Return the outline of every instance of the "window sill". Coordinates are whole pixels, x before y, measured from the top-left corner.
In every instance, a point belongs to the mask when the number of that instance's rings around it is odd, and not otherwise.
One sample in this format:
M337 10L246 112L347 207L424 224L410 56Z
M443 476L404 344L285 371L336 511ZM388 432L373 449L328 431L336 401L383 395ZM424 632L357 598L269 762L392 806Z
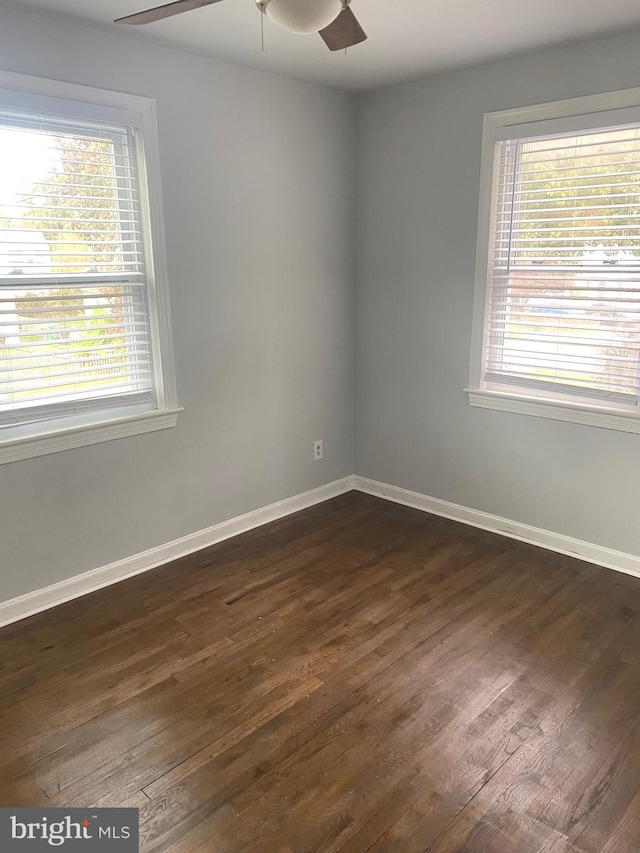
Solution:
M38 434L24 435L14 437L0 438L0 464L58 452L74 448L173 427L177 424L177 417L182 408L174 408L131 415L80 425L69 425Z
M640 434L640 412L604 406L581 404L573 402L544 399L523 395L484 389L466 389L472 406L534 416L633 433Z

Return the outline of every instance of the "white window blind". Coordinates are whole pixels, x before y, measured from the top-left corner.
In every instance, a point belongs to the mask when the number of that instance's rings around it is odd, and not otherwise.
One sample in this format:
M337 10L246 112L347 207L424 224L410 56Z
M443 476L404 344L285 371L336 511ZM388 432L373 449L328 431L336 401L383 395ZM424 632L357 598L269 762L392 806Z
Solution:
M504 140L496 142L487 300L483 354L483 386L631 407L638 406L640 383L640 126L635 124L615 128Z
M5 112L0 119L0 433L2 428L107 409L143 411L157 408L144 242L143 211L133 128Z

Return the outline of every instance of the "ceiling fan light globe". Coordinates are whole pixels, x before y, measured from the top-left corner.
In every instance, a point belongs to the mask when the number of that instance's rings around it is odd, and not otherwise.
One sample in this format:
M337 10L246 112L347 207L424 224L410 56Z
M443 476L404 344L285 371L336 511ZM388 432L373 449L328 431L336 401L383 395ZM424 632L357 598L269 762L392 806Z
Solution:
M342 0L269 0L266 6L266 14L277 24L290 32L301 34L319 32L335 20L342 10Z

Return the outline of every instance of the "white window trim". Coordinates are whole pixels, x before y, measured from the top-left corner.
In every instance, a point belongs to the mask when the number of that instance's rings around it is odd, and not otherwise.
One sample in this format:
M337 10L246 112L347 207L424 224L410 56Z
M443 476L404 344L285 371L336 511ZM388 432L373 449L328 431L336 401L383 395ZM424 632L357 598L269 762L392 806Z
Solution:
M627 408L553 399L511 389L508 393L483 387L482 363L487 315L487 293L491 236L491 216L494 182L494 151L496 138L505 138L509 135L505 128L516 128L520 125L557 119L563 119L630 108L640 108L640 87L500 111L485 114L483 128L476 267L470 361L469 387L465 389L472 406L540 417L635 433L640 433L640 413Z
M88 118L96 108L112 108L118 111L125 110L134 117L141 130L144 161L141 165L139 180L148 200L147 217L151 236L151 256L147 260L153 286L149 291L149 302L155 315L154 352L159 374L157 378L158 408L149 412L125 414L114 412L108 418L104 412L97 413L88 420L80 417L39 423L21 429L11 430L11 436L0 437L0 464L162 429L173 427L182 408L178 406L169 306L169 293L161 187L160 165L155 101L150 98L0 70L0 89L25 95L63 99L75 109L77 103L77 118Z

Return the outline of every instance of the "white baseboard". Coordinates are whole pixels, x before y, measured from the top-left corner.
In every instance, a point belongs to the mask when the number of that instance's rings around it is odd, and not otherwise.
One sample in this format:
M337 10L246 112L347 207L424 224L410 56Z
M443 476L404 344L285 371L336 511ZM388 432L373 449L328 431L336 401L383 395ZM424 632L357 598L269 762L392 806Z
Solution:
M356 476L354 486L356 490L436 515L444 517L492 532L634 576L640 577L640 556L622 552L484 512L362 477Z
M358 476L350 476L302 493L132 556L0 603L0 626L9 624L115 583L268 523L355 489L362 492L489 531L631 575L640 577L640 557L591 543L484 512Z
M144 572L170 561L199 550L350 491L354 489L354 476L349 476L267 506L110 564L0 603L0 627Z

